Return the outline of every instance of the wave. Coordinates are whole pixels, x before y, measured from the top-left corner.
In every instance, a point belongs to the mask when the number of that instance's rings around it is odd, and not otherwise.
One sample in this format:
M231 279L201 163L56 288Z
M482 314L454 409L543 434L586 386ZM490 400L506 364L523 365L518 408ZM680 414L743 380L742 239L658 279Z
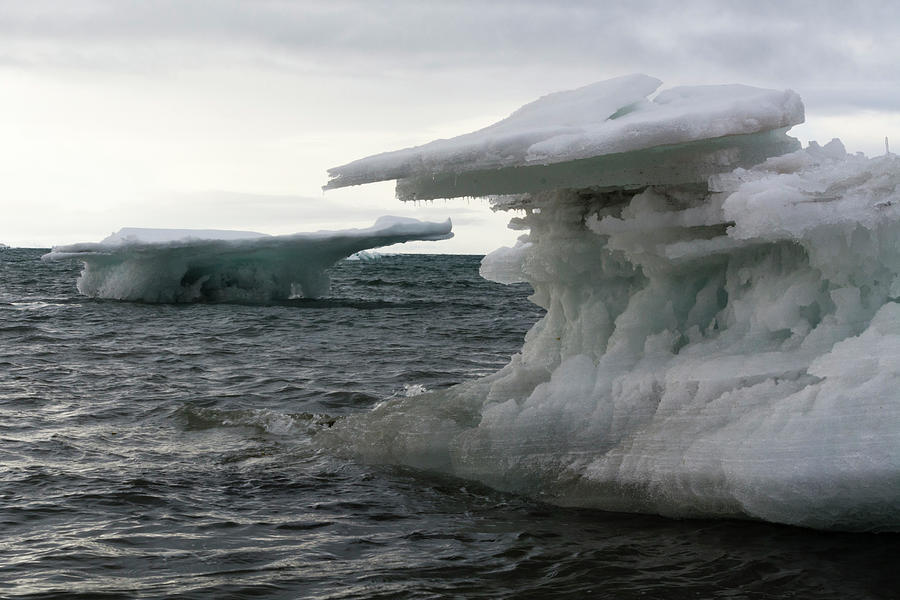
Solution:
M287 413L266 409L220 409L187 405L175 411L173 416L182 421L185 430L201 430L225 427L247 427L262 433L279 436L294 435L299 431L308 434L333 425L335 419L324 414L310 413Z

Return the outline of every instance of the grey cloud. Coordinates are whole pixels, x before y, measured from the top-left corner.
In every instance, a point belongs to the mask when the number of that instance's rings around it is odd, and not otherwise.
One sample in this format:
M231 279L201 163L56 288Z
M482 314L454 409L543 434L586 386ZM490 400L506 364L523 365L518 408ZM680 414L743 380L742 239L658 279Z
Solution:
M900 3L885 1L849 2L843 1L795 2L633 1L625 2L451 1L445 2L334 0L329 2L241 1L235 0L81 1L32 0L0 2L0 59L6 63L112 69L200 68L241 63L267 68L314 70L336 74L414 77L440 72L466 86L496 85L499 71L513 88L557 72L596 73L596 78L642 70L671 82L742 82L799 89L836 81L849 90L875 81L900 83L895 58L900 52ZM868 106L870 102L862 95L857 104Z

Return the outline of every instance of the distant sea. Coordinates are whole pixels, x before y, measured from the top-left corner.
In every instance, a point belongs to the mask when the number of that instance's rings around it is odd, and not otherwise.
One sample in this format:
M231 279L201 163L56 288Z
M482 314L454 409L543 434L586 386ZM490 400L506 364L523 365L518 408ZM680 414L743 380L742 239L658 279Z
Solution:
M93 300L78 295L74 284L81 264L40 262L42 250L2 249L0 253L0 598L300 598L345 599L419 598L800 599L900 598L900 535L828 533L755 522L686 520L557 508L457 479L388 466L361 465L338 459L314 446L311 433L341 417L394 397L442 388L493 372L507 362L542 311L527 302L528 286L499 286L478 277L479 256L391 255L369 261L344 261L332 268L332 297L263 305L216 304L160 305Z

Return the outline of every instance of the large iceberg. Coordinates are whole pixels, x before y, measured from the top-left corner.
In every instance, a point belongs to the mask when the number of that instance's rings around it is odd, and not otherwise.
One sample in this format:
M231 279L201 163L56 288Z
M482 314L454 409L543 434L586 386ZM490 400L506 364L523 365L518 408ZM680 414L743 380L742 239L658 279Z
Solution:
M447 390L389 401L371 412L344 418L318 436L329 448L363 459L442 471L559 504L680 516L747 517L820 528L900 531L900 158L890 154L874 158L848 154L839 141L803 148L784 132L803 119L803 105L794 93L733 86L673 88L646 99L659 83L645 76L632 76L544 97L496 125L465 136L364 159L332 170L333 186L397 177L400 197L491 195L496 209L520 212L510 225L526 232L515 247L499 249L483 259L482 276L502 283L529 282L534 289L532 300L548 312L528 333L523 347L500 372Z
M82 294L93 297L150 302L229 301L236 302L265 302L299 296L314 297L327 294L330 283L326 269L339 260L364 250L415 240L442 240L452 237L450 221L431 223L407 218L386 216L378 219L372 227L274 236L254 232L219 230L160 229L124 228L98 243L83 243L54 247L43 260L79 259L85 264L76 286Z

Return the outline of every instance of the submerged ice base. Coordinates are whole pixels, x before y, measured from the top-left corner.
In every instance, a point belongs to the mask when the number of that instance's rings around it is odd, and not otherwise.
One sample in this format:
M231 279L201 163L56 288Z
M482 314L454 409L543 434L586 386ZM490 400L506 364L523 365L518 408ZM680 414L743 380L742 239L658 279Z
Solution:
M42 258L46 260L79 259L85 264L77 283L79 292L91 297L150 302L230 301L235 302L265 302L299 296L315 297L327 294L330 284L326 269L338 261L361 251L414 240L442 240L452 237L450 220L440 223L430 223L406 218L386 216L379 218L371 228L272 236L251 232L211 230L155 229L125 228L98 243L85 243L56 247Z
M872 159L847 154L839 141L786 153L775 143L751 166L734 165L696 181L631 180L629 185L571 185L493 200L497 208L524 212L511 225L527 231L516 247L501 249L483 259L482 275L501 283L528 282L534 288L533 301L547 310L508 365L495 374L439 392L391 400L369 413L347 417L319 435L322 445L366 461L395 463L449 473L563 505L697 517L746 517L819 528L900 531L900 243L900 159L892 154Z

